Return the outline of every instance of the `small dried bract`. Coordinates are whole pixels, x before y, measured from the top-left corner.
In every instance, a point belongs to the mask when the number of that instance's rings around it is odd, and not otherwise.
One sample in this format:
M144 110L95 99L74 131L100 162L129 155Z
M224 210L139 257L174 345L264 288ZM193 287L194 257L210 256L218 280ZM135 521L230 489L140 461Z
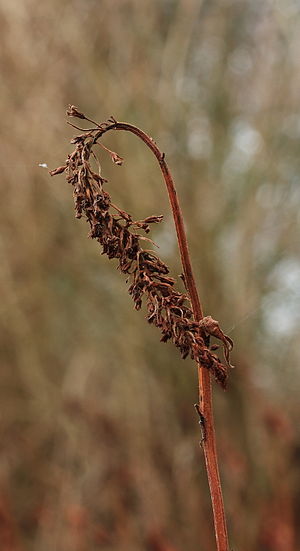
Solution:
M230 364L229 355L233 345L231 339L222 332L218 323L209 316L198 322L194 320L189 298L175 289L175 280L169 276L169 268L153 251L145 250L141 245L141 241L146 239L137 232L142 231L149 233L151 224L162 222L162 216L150 216L143 220L134 221L131 215L114 205L109 194L104 188L106 180L92 170L91 156L95 157L93 149L105 129L113 129L117 122L112 117L107 123L97 124L95 129L90 129L72 139L71 143L75 144L75 149L68 157L65 164L50 172L51 176L65 172L67 181L73 186L76 218L86 217L90 227L89 236L98 241L102 248L102 253L113 259L117 259L120 271L127 276L129 283L129 293L132 297L136 310L141 309L143 301L146 307L148 322L159 328L162 334L161 342L172 341L180 351L182 358L189 357L211 371L217 382L225 389ZM209 347L209 342L211 335L223 343L225 363L214 353L216 345ZM90 120L74 106L70 106L67 112L68 116ZM122 158L115 154L115 164L121 164Z

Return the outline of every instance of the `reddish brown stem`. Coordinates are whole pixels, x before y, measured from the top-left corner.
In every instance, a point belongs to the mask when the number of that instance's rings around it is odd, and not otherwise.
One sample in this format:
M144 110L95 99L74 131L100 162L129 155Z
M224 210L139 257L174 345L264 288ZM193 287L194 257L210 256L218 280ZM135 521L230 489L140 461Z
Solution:
M203 417L204 429L204 436L202 444L205 458L205 462L210 491L213 512L217 551L229 551L227 531L222 492L218 466L215 435L212 402L212 394L211 375L208 369L202 367L198 363L199 401L198 407ZM183 269L185 277L186 286L190 297L195 320L200 321L203 317L203 312L194 277L190 257L182 213L173 179L165 160L165 156L159 149L151 137L138 128L127 123L116 122L104 128L102 128L95 134L95 142L106 132L113 129L128 131L136 135L149 147L156 157L159 163L166 185L173 214Z

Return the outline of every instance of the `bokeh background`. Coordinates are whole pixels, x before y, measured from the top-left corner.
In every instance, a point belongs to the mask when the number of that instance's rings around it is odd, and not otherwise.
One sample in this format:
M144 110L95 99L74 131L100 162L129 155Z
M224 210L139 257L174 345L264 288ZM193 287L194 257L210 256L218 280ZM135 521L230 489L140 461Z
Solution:
M72 129L65 124L65 108L70 102L100 122L111 116L136 124L152 135L166 153L182 203L197 282L206 315L212 315L236 342L228 392L215 387L214 398L220 466L232 549L236 551L294 551L300 547L297 514L300 507L299 376L300 261L299 256L300 140L300 8L298 0L145 0L0 0L1 255L0 486L0 551L210 551L215 549L210 502L201 449L199 428L193 406L197 398L196 370L190 359L183 362L171 344L160 344L158 331L143 320L143 313L134 312L124 279L87 236L88 225L74 219L72 194L62 175L51 179L43 162L51 169L62 164L71 148ZM101 159L114 201L138 218L161 213L166 219L152 234L174 275L181 273L173 224L164 187L154 158L133 135L107 135L103 142L127 159L123 167L114 166L104 154Z

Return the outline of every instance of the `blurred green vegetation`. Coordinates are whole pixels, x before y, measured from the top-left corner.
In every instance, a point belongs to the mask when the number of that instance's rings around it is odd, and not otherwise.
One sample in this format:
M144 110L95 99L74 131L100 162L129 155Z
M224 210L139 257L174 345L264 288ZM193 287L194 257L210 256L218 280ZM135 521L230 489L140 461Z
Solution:
M42 2L35 0L0 0L1 227L0 242L1 315L0 428L0 551L91 551L100 549L115 551L212 551L214 547L210 503L193 403L197 400L196 367L187 359L184 363L170 344L159 344L159 332L144 322L142 313L134 313L124 279L87 237L87 224L74 220L72 197L62 175L52 180L39 162L54 168L65 160L73 132L64 122L65 107L71 102L100 122L111 115L144 128L165 152L176 182L186 220L193 262L205 313L219 320L223 329L235 340L234 364L227 393L215 387L215 409L220 463L232 549L239 551L295 551L300 545L295 511L299 508L299 371L300 265L299 252L300 158L299 154L300 10L298 1L207 0L73 0ZM139 218L162 213L166 218L153 234L160 247L160 254L177 275L181 270L167 198L155 160L134 136L118 134L105 137L104 141L126 159L124 167L116 167L103 155L103 171L115 202Z

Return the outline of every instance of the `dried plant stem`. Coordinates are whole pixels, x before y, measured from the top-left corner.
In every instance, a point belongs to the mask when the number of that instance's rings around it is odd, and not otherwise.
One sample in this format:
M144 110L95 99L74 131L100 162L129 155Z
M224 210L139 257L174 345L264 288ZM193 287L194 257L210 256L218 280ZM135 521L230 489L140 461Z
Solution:
M229 355L233 345L232 341L220 328L218 322L209 316L204 317L193 274L183 218L174 183L163 153L159 149L153 139L137 127L127 123L117 122L112 116L107 122L99 124L93 122L71 104L66 112L68 116L86 120L94 124L95 128L85 130L75 126L84 133L72 139L75 149L68 157L65 164L49 172L53 176L65 172L67 181L73 186L76 218L84 216L90 225L90 237L98 241L108 258L118 260L118 267L130 282L129 293L133 298L135 309L140 310L144 299L146 303L147 321L161 330L163 342L172 341L179 350L183 359L189 356L196 361L198 366L199 398L196 408L199 413L205 462L211 496L217 546L217 551L228 551L228 542L225 515L217 459L213 416L211 376L225 389L230 364ZM106 150L115 164L121 165L123 160L118 154L110 150L98 141L109 130L121 130L131 132L141 139L151 150L158 160L166 184L174 219L184 275L185 286L189 296L181 294L174 287L175 280L169 276L169 270L165 263L152 252L142 248L140 243L145 237L140 235L136 230L150 231L149 224L161 222L163 216L151 216L135 222L130 215L112 203L109 193L102 188L106 180L100 176L101 169L99 164L99 174L95 173L89 161L90 157L94 156L93 147L97 144ZM214 344L210 347L210 336L222 342L225 364L212 352L219 347ZM192 308L188 307L187 302L191 303ZM111 213L111 209L118 214Z
M218 551L229 551L226 521L221 485L218 466L212 402L212 393L211 374L209 370L204 368L198 362L199 401L198 408L203 425L203 438L202 445L205 458L205 462L211 497L217 548ZM200 321L203 317L203 312L194 277L190 257L182 213L173 179L165 160L165 156L159 149L153 140L144 132L138 128L127 123L115 122L104 129L102 127L95 136L95 141L106 132L110 130L121 130L128 131L136 135L149 147L156 157L159 163L166 184L174 219L181 258L185 279L185 283L191 300L192 308L195 320Z

